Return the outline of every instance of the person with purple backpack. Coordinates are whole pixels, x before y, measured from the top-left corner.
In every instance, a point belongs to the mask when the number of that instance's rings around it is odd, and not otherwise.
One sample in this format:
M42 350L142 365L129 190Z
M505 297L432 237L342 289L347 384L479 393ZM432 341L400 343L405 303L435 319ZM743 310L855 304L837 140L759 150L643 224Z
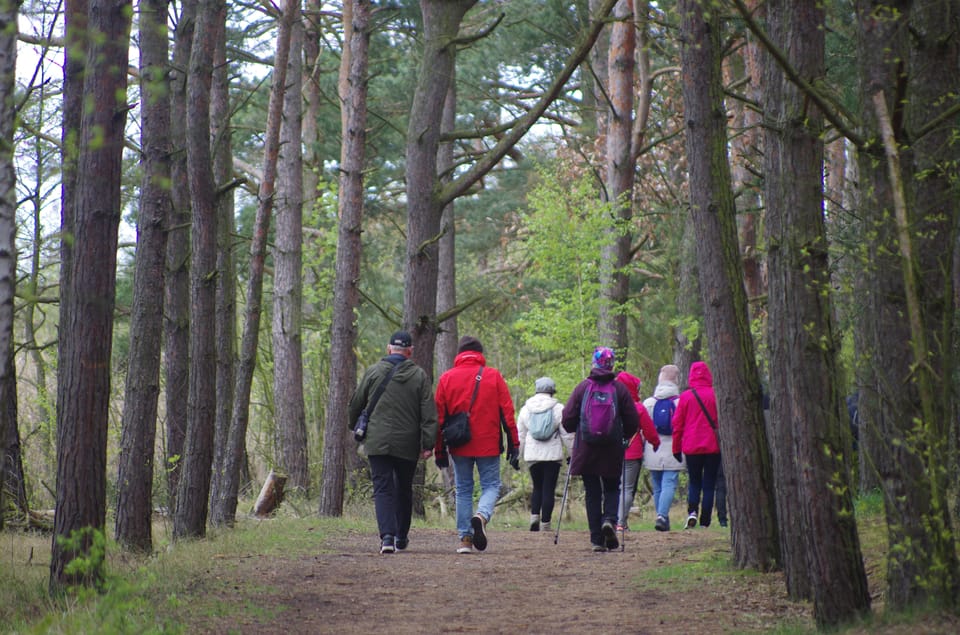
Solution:
M613 349L598 346L593 353L590 375L574 389L564 407L561 425L568 432L575 434L569 474L581 476L585 493L585 504L592 548L598 553L619 548L616 531L621 475L624 457L624 441L636 434L639 427L639 415L629 391L623 384L615 380L614 366L615 356Z

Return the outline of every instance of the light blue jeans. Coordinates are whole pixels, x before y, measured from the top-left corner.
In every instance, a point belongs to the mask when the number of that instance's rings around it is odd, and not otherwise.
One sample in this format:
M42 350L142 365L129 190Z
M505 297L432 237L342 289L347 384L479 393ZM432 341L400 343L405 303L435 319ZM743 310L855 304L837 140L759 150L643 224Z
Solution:
M481 492L475 513L480 513L488 522L492 517L495 504L499 497L500 487L500 456L482 457L466 457L451 455L455 476L457 530L459 538L473 534L470 522L473 515L474 465L476 465Z
M675 492L678 482L680 472L673 470L650 470L652 480L653 490L653 501L655 505L657 515L669 520L669 512L674 498Z

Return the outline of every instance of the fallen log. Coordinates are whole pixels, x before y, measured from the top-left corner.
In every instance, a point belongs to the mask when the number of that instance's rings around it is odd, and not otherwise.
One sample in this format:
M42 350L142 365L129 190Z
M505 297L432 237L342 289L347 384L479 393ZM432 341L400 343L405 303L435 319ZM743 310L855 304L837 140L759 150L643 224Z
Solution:
M279 475L271 470L266 479L253 509L254 516L258 518L266 518L273 514L282 502L284 495L284 488L287 478L285 475Z

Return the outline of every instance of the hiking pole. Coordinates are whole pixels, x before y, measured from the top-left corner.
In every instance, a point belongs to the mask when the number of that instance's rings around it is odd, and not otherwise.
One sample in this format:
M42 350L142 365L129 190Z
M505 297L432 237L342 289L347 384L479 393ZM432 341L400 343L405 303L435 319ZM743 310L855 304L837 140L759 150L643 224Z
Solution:
M565 484L562 497L560 511L557 520L557 525L554 540L554 545L558 544L558 541L565 504L567 499L571 473L571 459L568 455L567 461L568 467Z
M623 518L618 519L620 523L620 534L621 532L620 542L621 552L624 552L625 548L625 531L627 518L629 517L629 510L625 509L626 491L627 486L626 479L626 465L625 448L622 463L621 488L621 495L620 508L623 514Z

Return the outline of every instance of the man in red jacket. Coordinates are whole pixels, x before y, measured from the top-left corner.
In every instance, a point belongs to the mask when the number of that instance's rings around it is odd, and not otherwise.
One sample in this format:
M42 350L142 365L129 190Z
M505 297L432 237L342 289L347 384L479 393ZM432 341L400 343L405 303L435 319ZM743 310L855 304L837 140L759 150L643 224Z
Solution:
M439 378L435 396L439 423L439 432L435 449L436 465L442 469L447 467L452 456L455 478L457 528L460 542L457 553L470 553L475 547L479 552L487 548L485 528L492 516L500 489L500 455L503 450L501 431L501 421L507 432L507 459L518 470L519 442L512 400L506 383L498 370L487 366L481 342L474 337L464 336L459 343L453 367ZM443 429L446 420L450 415L469 411L470 441L453 449L444 445ZM475 513L473 508L474 466L477 471L481 491Z

